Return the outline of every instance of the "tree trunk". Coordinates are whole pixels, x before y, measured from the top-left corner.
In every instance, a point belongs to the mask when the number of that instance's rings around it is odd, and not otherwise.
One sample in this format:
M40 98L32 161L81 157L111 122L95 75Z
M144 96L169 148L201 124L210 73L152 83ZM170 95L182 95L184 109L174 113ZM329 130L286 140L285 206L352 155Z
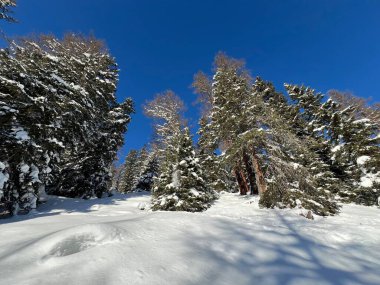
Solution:
M244 149L243 156L243 161L245 165L248 175L248 179L250 184L251 194L252 195L254 195L259 194L258 187L256 181L255 172L252 166L249 155L247 154L245 150Z
M247 182L245 178L244 174L240 167L236 167L234 171L235 173L236 178L239 186L240 191L240 195L246 195L248 191L248 187Z
M259 164L259 162L254 148L252 148L252 162L255 173L256 182L258 189L258 191L260 195L264 193L267 189L267 188L263 173Z

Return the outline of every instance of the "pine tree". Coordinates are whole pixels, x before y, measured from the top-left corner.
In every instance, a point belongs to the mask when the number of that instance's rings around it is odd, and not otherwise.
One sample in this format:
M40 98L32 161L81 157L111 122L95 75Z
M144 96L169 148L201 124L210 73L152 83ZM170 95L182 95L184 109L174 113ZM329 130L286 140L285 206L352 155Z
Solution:
M0 0L0 20L3 19L10 22L15 22L15 19L10 15L12 12L11 8L16 7L16 1L14 0Z
M45 186L50 193L73 197L101 196L109 188L111 177L110 170L118 148L123 142L123 134L130 119L130 114L133 110L131 100L127 100L121 104L116 103L115 93L117 80L117 68L113 58L105 51L104 46L93 38L87 38L80 36L70 35L61 40L45 36L34 39L25 38L11 45L8 50L0 50L0 94L1 98L0 109L0 131L2 138L0 145L0 160L3 166L1 171L7 182L2 184L2 200L13 214L34 208L36 203L43 199Z
M139 168L139 152L136 150L132 150L128 152L127 156L126 156L121 179L118 187L118 191L122 193L126 193L131 192L136 188L138 176Z
M153 100L148 102L144 107L144 111L146 115L154 120L155 139L154 144L156 149L155 151L157 156L159 167L159 176L172 166L172 162L177 159L176 154L177 152L175 148L178 146L178 140L185 121L183 117L184 105L183 101L170 90L160 94L157 94Z
M158 158L157 154L155 150L152 150L148 155L145 160L143 164L143 168L140 171L140 173L136 187L137 190L148 191L152 191L153 189L154 179L156 179L157 178L159 169Z
M207 208L211 200L215 198L213 192L209 191L203 178L201 168L199 161L196 157L189 131L185 124L182 114L184 107L183 103L173 92L169 91L162 94L158 94L152 101L148 102L144 109L146 114L155 120L155 128L157 139L159 170L159 176L155 179L152 197L153 209L168 210L201 211Z
M380 172L376 166L378 161L379 145L377 136L378 128L376 124L365 118L357 119L355 108L351 106L341 109L337 103L330 99L323 103L324 96L319 93L315 93L313 89L302 86L290 85L286 85L287 90L295 105L299 113L299 117L304 120L304 132L319 142L317 152L321 160L329 167L334 177L340 180L339 187L335 187L333 191L344 201L352 201L363 204L371 205L376 203L377 180L379 181ZM374 166L367 169L361 162L363 157L369 157Z
M229 186L227 183L228 172L223 168L221 157L216 155L215 151L216 151L217 146L215 143L215 139L210 129L206 118L204 116L200 121L200 128L198 132L199 136L198 146L199 150L198 156L200 161L201 167L204 173L203 177L207 186L209 190L213 190L218 192L225 191L230 191Z
M214 192L209 190L203 178L202 179L203 174L198 160L200 159L196 158L195 151L193 147L189 129L185 128L179 138L177 147L175 148L177 151L177 158L172 166L166 168L158 179L153 192L152 209L156 210L179 211L186 211L193 212L206 210L210 205L210 204L216 197Z
M250 191L256 194L265 192L266 188L262 170L258 160L256 145L260 146L252 141L256 138L259 138L260 134L257 123L249 124L247 115L255 114L247 112L256 105L250 105L250 77L245 69L243 63L227 57L223 54L218 54L215 61L216 69L212 85L212 107L210 111L210 129L214 134L217 144L224 150L226 155L224 157L229 164L233 165L233 169L242 195L246 194ZM247 135L251 136L252 143L247 144Z
M313 210L316 214L327 215L337 213L337 206L332 200L328 190L320 187L321 181L330 179L329 173L325 171L318 171L325 166L309 148L316 142L304 134L304 120L293 120L298 111L291 107L283 95L275 91L273 85L258 78L253 86L250 85L250 77L241 62L229 58L223 55L218 55L216 59L216 71L212 81L212 107L210 111L210 122L206 124L208 136L211 134L216 145L224 150L223 156L223 162L233 170L242 195L249 191L260 194L260 204L267 207L293 207L298 206ZM335 187L335 183L331 183L331 187Z
M260 161L263 166L268 187L268 190L260 197L260 204L267 207L300 207L308 209L320 215L329 215L337 212L338 208L329 191L331 188L336 186L334 180L329 180L331 173L329 173L323 163L311 149L316 142L310 138L304 135L304 133L300 128L302 122L295 120L293 107L289 106L283 94L277 92L272 84L257 78L253 88L252 98L256 98L254 105L258 106L261 110L261 116L256 116L253 118L261 124L262 134L260 142L262 149L259 156Z
M1 50L1 66L0 74L1 86L0 121L1 125L0 130L2 138L0 145L0 159L6 167L3 169L8 181L3 187L3 199L8 206L9 211L13 214L35 208L38 196L42 186L50 182L51 177L50 173L55 163L55 158L61 147L58 143L60 131L56 127L54 119L57 114L56 94L50 94L49 98L52 102L46 107L47 97L44 84L37 79L44 80L39 75L43 72L37 64L46 58L35 59L35 55L30 53L25 57L25 50L14 44L9 50Z
M371 103L369 99L359 97L352 94L348 92L343 92L336 90L330 90L327 95L335 102L338 103L338 107L341 111L349 107L353 107L356 120L357 119L362 119L367 118L376 124L379 129L380 127L380 103L378 102Z

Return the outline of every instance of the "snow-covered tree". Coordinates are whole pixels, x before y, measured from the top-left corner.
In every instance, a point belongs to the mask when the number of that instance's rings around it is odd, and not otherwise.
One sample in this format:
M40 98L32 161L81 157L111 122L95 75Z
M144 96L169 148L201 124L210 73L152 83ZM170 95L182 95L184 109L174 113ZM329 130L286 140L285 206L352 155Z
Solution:
M10 22L15 22L15 19L11 16L13 7L16 7L16 1L14 0L0 0L0 20L3 19Z
M122 193L126 193L131 192L135 189L137 184L140 170L139 165L139 152L136 150L133 150L129 151L125 159L125 161L123 167L122 176L119 183L118 187L118 191Z
M210 204L216 197L216 193L208 188L203 178L203 174L199 160L196 156L189 130L188 128L185 128L179 137L178 144L176 148L176 160L172 161L172 165L166 168L157 180L153 193L152 206L153 210L182 211L186 211L193 212L206 210Z
M262 170L258 162L257 151L254 146L260 146L255 143L249 143L241 141L241 136L249 131L252 139L259 136L259 129L257 124L249 124L247 115L250 113L250 117L254 114L250 108L255 106L248 105L250 98L250 78L242 62L229 58L223 54L218 54L215 61L216 70L212 82L212 107L210 111L210 118L209 127L219 147L225 151L226 155L225 157L233 167L233 170L240 189L240 193L244 195L248 192L260 193L265 192L266 188Z
M277 206L282 207L304 207L322 215L334 214L337 210L337 206L332 200L328 190L320 187L321 181L320 176L327 180L329 176L328 172L321 173L317 169L322 169L323 164L309 148L313 143L298 134L303 127L302 122L293 123L292 119L295 112L282 94L275 91L273 85L258 78L252 87L250 77L242 63L221 54L216 57L215 72L212 82L212 106L209 113L209 117L205 117L206 122L200 130L207 135L200 139L210 142L223 150L223 164L229 165L235 175L241 194L252 193L260 193L260 204L267 207ZM208 130L203 132L202 128Z
M353 94L348 92L344 92L336 90L330 90L327 95L335 102L338 103L338 107L341 111L349 107L353 108L356 119L361 119L368 118L373 122L377 124L378 128L380 128L380 103L378 102L370 103L372 102L368 99L356 96Z
M184 107L183 101L171 91L167 91L161 94L157 94L155 98L147 103L144 107L144 111L146 115L154 120L155 140L154 145L155 143L157 157L159 166L159 171L160 177L171 168L173 163L177 158L177 150L179 138L185 122L183 115Z
M298 111L298 117L304 121L304 132L319 142L319 151L317 152L322 161L329 167L335 177L340 180L340 187L335 189L335 193L338 194L343 201L353 201L358 203L371 205L376 203L378 183L380 175L379 164L379 155L380 150L379 145L378 128L377 124L368 119L363 117L363 112L358 119L358 112L356 107L352 106L348 106L343 109L337 103L330 99L323 102L324 94L316 93L313 89L302 86L290 85L286 84L286 88Z
M46 93L41 75L45 71L38 66L44 58L39 61L30 53L24 57L25 50L14 44L9 50L0 50L0 90L1 101L0 106L0 131L2 139L0 143L0 160L5 166L2 171L7 177L7 183L3 184L3 199L11 213L15 214L19 211L26 211L35 207L39 191L43 192L43 186L49 183L52 177L50 173L56 162L55 158L61 148L59 143L62 133L57 127L54 120L59 109L56 94ZM47 105L48 97L51 103Z
M152 191L153 187L154 181L158 175L159 168L157 152L155 149L149 151L148 154L143 162L141 167L140 169L140 173L137 181L136 190L148 191Z
M153 209L159 210L202 211L208 207L212 199L215 199L213 192L208 189L202 175L203 175L199 161L195 153L190 135L189 130L185 125L185 121L182 115L184 108L184 103L171 91L162 94L158 94L153 100L147 103L144 109L146 114L155 120L156 142L158 149L159 176L154 180L154 187L152 195Z
M203 177L208 188L208 189L213 190L218 192L223 191L229 191L234 189L229 189L230 186L227 181L229 176L230 176L228 172L223 166L221 156L216 155L216 150L217 146L214 139L208 123L206 117L202 117L200 121L200 127L198 132L199 136L198 147L198 155L203 173L204 171Z
M44 186L51 193L74 197L99 196L108 189L110 182L110 169L118 148L123 142L123 134L130 119L129 114L133 111L130 99L119 105L115 97L117 78L117 68L114 60L105 49L103 44L92 37L87 38L82 36L68 35L62 40L49 36L44 36L34 39L26 38L12 44L9 49L0 51L0 93L1 98L0 109L0 130L2 137L1 143L0 160L4 166L2 172L8 181L2 185L2 199L12 208L11 213L18 213L17 207L26 210L34 207L36 200L44 196Z
M250 99L247 117L249 125L256 125L260 126L259 130L249 131L241 136L242 141L250 142L256 145L257 161L262 167L267 185L267 191L260 196L260 204L267 207L302 207L311 210L320 215L328 215L336 213L338 208L328 190L336 185L334 179L327 183L329 175L317 155L310 149L315 142L307 137L300 136L298 122L294 123L293 111L283 94L277 92L272 84L257 78L252 88L252 95ZM251 112L261 114L250 116Z

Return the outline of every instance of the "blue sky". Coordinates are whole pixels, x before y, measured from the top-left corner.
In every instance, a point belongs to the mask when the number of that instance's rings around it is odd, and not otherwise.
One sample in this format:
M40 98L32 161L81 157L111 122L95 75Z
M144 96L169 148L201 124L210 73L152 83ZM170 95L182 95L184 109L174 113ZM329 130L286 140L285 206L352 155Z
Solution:
M350 91L361 97L371 97L376 101L380 101L380 1L374 0L264 0L260 1L248 0L213 0L134 0L18 0L18 6L15 10L15 17L19 20L18 24L1 24L4 31L10 36L45 33L52 33L60 37L66 32L94 33L97 37L105 40L112 54L116 57L121 69L117 98L133 97L137 112L133 117L126 138L126 144L120 152L123 157L130 148L138 148L148 141L151 135L151 122L142 115L141 105L156 93L169 89L175 91L188 105L187 114L195 130L199 110L191 104L196 98L189 87L194 73L201 69L209 72L214 55L220 50L233 57L246 59L248 67L254 76L258 75L273 82L281 90L284 82L308 85L322 92L334 89Z

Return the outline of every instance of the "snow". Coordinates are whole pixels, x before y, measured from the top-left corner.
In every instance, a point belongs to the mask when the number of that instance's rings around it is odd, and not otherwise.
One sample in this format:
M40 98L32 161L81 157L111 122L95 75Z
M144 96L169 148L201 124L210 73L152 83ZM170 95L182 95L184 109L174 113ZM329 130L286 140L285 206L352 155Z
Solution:
M56 56L51 55L47 53L46 56L46 57L55 62L58 62L59 60L60 59Z
M55 138L48 138L47 140L50 142L54 143L58 145L63 148L64 146L64 144L60 141L59 141Z
M174 171L172 175L172 181L169 185L171 186L169 187L172 187L176 189L180 186L180 180L179 182L180 176L180 172L178 169Z
M366 118L362 119L356 120L352 123L356 124L369 123L371 122L370 119Z
M32 179L31 181L34 182L42 182L39 179L39 170L33 163L31 166L31 171L29 175Z
M294 169L297 169L301 167L302 166L298 163L294 163L293 161L292 165Z
M20 171L25 174L28 173L30 168L29 165L28 165L24 163L23 163L18 167L20 167Z
M24 91L25 86L16 81L8 79L2 76L0 76L0 82L4 82L10 84L10 85L14 85L16 86L23 91Z
M26 131L21 127L15 127L13 128L12 129L12 130L15 136L15 138L22 141L29 140L30 138L27 131Z
M364 165L369 159L370 161L370 157L365 155L363 156L361 156L357 158L357 164L360 165Z
M373 187L373 185L376 181L376 183L380 183L380 172L376 172L378 173L365 173L365 175L360 178L360 186L365 187Z
M325 128L325 126L320 126L322 127L316 128L312 131L314 132L320 132L324 130Z
M118 194L109 198L84 200L53 197L29 215L0 220L0 284L26 284L30 285L63 284L224 284L380 284L380 210L376 207L367 207L355 205L344 205L340 215L326 218L315 216L313 221L300 216L302 209L283 210L259 208L257 197L225 193L208 211L201 213L171 212L154 212L142 209L141 205L149 205L150 197L146 192L124 195Z
M373 187L373 184L376 183L380 183L380 172L375 173L369 172L363 167L371 158L372 157L364 155L357 158L357 163L360 167L361 165L361 170L363 173L364 174L360 179L359 185L363 187L368 188Z
M196 197L200 196L200 194L195 188L191 188L190 191L191 194Z
M4 194L2 193L4 193L2 189L3 189L5 184L8 180L9 178L9 174L7 173L3 173L1 170L1 165L0 166L0 199L2 198ZM1 161L0 163L1 164Z
M336 146L331 149L331 152L335 153L336 152L340 150L344 145L345 144L340 144Z

